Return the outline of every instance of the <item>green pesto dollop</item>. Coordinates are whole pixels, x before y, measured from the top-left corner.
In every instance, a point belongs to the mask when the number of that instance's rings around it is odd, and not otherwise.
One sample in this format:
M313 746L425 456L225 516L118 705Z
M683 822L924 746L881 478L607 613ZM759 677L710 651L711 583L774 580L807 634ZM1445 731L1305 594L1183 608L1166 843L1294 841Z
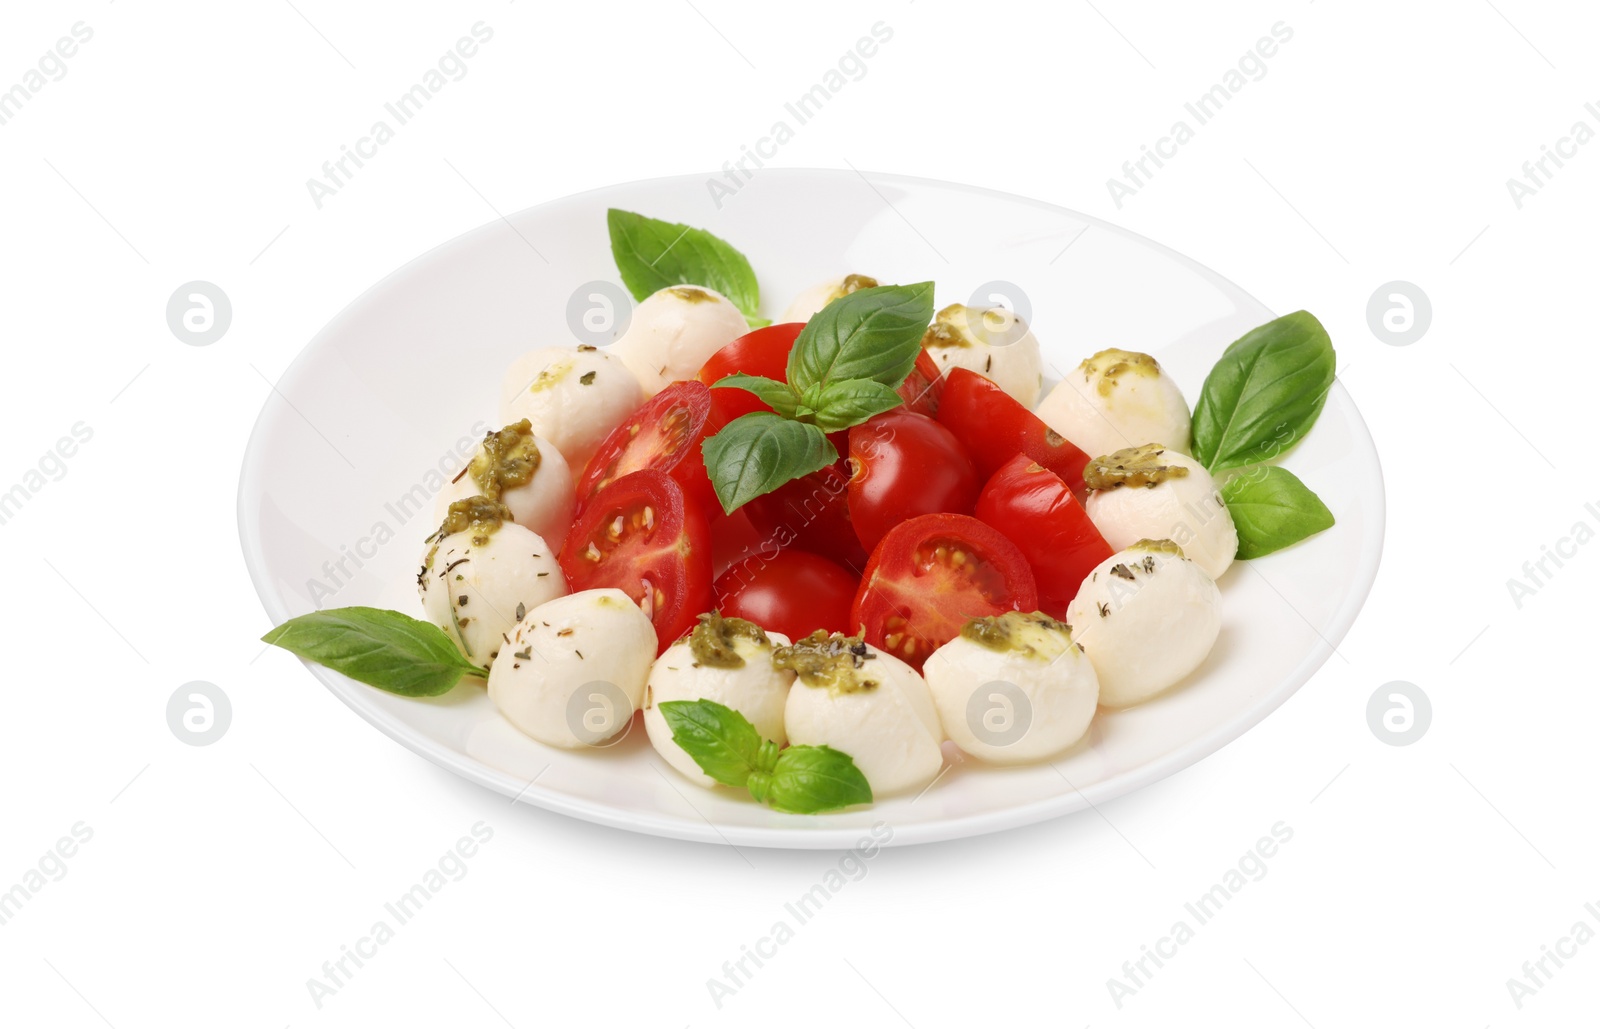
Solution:
M1186 557L1181 546L1169 539L1154 540L1146 538L1133 543L1126 549L1132 551L1136 550L1152 553L1161 553L1174 555L1180 557Z
M1090 461L1084 471L1084 483L1090 490L1108 490L1124 486L1135 487L1153 487L1168 480L1185 477L1190 473L1185 465L1168 463L1161 458L1168 451L1164 445L1152 443L1137 447L1124 449Z
M1079 370L1083 372L1085 383L1090 383L1095 375L1100 376L1095 390L1103 397L1109 397L1114 391L1121 377L1128 374L1151 379L1158 378L1162 372L1160 366L1154 358L1147 354L1113 348L1100 351L1080 364Z
M878 287L880 283L874 277L852 273L844 276L840 283L829 295L829 302L840 299L861 289Z
M966 304L950 304L938 312L934 321L925 332L922 342L923 347L933 349L952 347L967 347L976 343L970 331Z
M529 420L523 419L496 431L487 433L479 450L468 466L468 472L479 486L481 495L491 500L499 500L505 491L530 483L540 467L541 457Z
M820 629L789 646L776 648L772 657L773 667L794 672L806 686L827 688L834 694L871 690L878 686L877 680L857 675L866 662L874 657L861 637L832 633Z
M1057 656L1070 639L1070 626L1039 611L1028 613L1012 611L1000 615L975 618L967 622L960 634L963 638L1001 653L1017 652L1029 656ZM1050 634L1060 634L1053 638Z
M737 650L736 643L741 638L753 641L757 644L770 647L771 640L760 627L753 623L737 617L724 618L717 610L699 615L699 622L688 639L696 665L718 668L733 669L744 667L746 662Z
M667 291L677 298L690 303L702 303L715 301L715 297L708 291L699 287L686 285L687 286L678 286L668 287Z
M482 495L478 495L453 502L449 505L446 516L436 534L436 539L441 540L448 536L473 530L472 543L481 546L487 543L487 538L505 522L513 520L508 508L497 500Z

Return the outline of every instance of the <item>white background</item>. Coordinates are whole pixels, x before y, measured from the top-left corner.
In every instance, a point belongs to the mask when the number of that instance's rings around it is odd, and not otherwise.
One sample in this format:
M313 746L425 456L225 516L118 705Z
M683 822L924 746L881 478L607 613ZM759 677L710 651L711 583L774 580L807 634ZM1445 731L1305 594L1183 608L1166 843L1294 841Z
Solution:
M1583 547L1518 607L1506 587L1600 502L1591 464L1597 146L1585 146L1519 209L1505 183L1600 102L1595 11L1541 0L1451 3L1059 3L554 4L112 3L7 5L0 31L0 90L21 78L78 21L94 38L0 132L0 297L6 367L0 491L19 481L80 420L94 436L0 531L8 567L0 891L21 880L76 822L94 835L0 932L0 1021L16 1025L861 1025L1571 1025L1600 999L1600 943L1584 946L1518 1009L1505 983L1583 920L1600 931L1600 836L1594 828L1594 603L1600 548ZM1342 373L1385 455L1390 507L1385 565L1362 618L1319 675L1268 721L1199 766L1094 812L988 838L884 852L719 1010L707 989L838 857L704 846L629 835L509 803L427 764L363 724L286 654L261 652L266 623L240 560L233 509L240 452L270 383L321 326L360 291L409 258L494 216L605 183L713 169L738 155L880 19L895 35L854 82L784 148L777 163L923 174L1030 195L1116 221L1211 266L1278 310L1312 309L1333 332ZM449 88L319 211L304 185L480 19L495 35ZM306 985L478 821L495 835L446 890L318 1009ZM1216 119L1119 209L1105 185L1280 21L1294 36ZM1295 834L1250 885L1119 1008L1106 987L1280 820ZM209 348L179 343L163 316L168 295L194 278L221 284L235 306L232 329ZM189 680L216 682L233 702L232 728L213 746L186 746L167 728L166 699ZM1413 746L1387 746L1367 727L1367 698L1391 679L1417 683L1433 701L1432 728ZM1368 296L1397 278L1426 290L1434 320L1420 343L1387 346L1367 327Z

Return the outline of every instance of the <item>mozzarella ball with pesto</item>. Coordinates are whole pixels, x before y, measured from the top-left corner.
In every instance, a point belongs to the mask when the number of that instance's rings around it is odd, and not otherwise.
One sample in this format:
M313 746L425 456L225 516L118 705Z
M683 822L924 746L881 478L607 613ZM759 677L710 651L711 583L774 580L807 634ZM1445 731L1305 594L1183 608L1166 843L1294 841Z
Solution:
M785 705L785 728L791 745L827 745L850 756L869 784L876 798L923 788L937 776L943 764L941 724L926 683L911 666L857 638L819 631L775 652L775 663L798 674Z
M1160 443L1185 455L1190 451L1191 417L1189 406L1174 380L1147 354L1108 348L1087 359L1053 388L1035 412L1042 421L1092 457L1150 443Z
M1075 639L1097 671L1101 705L1116 708L1137 704L1174 686L1202 663L1218 638L1221 625L1221 595L1213 580L1169 540L1143 540L1103 561L1084 581L1067 611Z
M652 745L674 769L708 789L716 784L673 739L671 729L659 705L671 701L712 700L736 711L749 720L763 739L781 746L785 743L784 708L795 673L775 668L771 659L775 648L790 644L786 636L768 632L741 618L723 618L715 612L701 615L699 624L689 635L672 644L654 663L646 686L643 722Z
M605 437L638 408L645 398L637 379L620 358L583 344L577 347L547 347L529 352L513 362L503 378L501 414L505 424L527 419L535 435L551 443L564 456L570 469L581 471Z
M1043 364L1039 344L1031 329L1014 313L1003 307L980 308L954 303L939 311L923 337L923 345L943 373L957 367L966 368L989 379L1018 402L1031 409L1038 399L1043 380Z
M1236 527L1213 478L1196 460L1163 445L1152 443L1094 458L1085 469L1085 483L1091 491L1086 503L1087 513L1109 546L1123 550L1140 539L1168 539L1176 543L1191 560L1213 579L1220 578L1233 561L1239 545Z
M597 589L568 594L530 609L511 630L488 679L488 693L496 708L517 728L539 742L568 749L602 745L628 725L641 701L657 644L652 624L626 594L616 589Z
M468 661L491 668L504 644L504 637L525 611L567 593L566 582L553 550L541 536L513 522L505 506L482 496L453 502L439 531L430 540L417 581L426 619L449 634Z
M515 522L543 537L552 550L559 551L572 522L574 506L574 480L564 456L549 442L535 435L526 419L487 434L465 470L442 490L436 500L436 519L443 521L452 502L480 495L500 500L510 511Z
M922 670L945 732L963 751L982 761L999 764L1015 764L1043 760L1064 751L1082 737L1094 716L1100 693L1095 667L1072 640L1068 625L1041 613L1008 612L999 616L974 619L929 657Z
M745 317L733 303L714 290L694 285L664 287L646 298L633 311L627 329L610 350L633 372L648 398L675 381L693 379L706 360L729 343L750 331Z
M855 274L849 274L838 278L828 280L808 288L797 295L786 310L781 322L788 323L804 323L830 303L860 289L879 286L879 282L870 276Z

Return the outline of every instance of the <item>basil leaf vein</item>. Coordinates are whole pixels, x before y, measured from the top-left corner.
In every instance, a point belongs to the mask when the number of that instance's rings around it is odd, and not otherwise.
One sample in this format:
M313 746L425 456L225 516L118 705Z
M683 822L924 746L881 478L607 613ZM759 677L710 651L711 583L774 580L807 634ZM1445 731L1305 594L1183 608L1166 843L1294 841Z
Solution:
M1314 316L1304 311L1286 315L1250 331L1230 346L1208 375L1192 417L1193 455L1212 472L1242 467L1277 457L1305 436L1322 410L1336 373L1336 357L1326 330Z
M692 758L705 774L720 784L735 788L744 788L752 772L756 770L763 742L759 733L743 714L716 701L664 701L659 707L676 743Z
M1287 469L1263 465L1235 477L1222 486L1221 493L1239 536L1238 559L1257 558L1287 547L1333 526L1336 519L1323 501Z
M914 367L924 333L933 315L933 282L924 282L911 285L868 287L834 300L807 322L790 352L786 377L790 384L803 392L809 386L850 379L870 379L897 388Z
M825 432L836 432L862 423L874 416L901 406L904 401L894 387L869 379L852 379L827 383L818 393L813 422Z
M450 637L439 627L395 611L360 606L317 611L292 618L264 634L262 641L332 669L352 679L401 695L413 697L439 696L449 691L465 675L487 677L488 670L464 658Z
M770 412L755 412L736 419L701 445L708 474L718 498L726 513L731 513L749 501L774 490L791 480L819 470L837 460L839 455L823 431L815 425L791 420Z
M637 302L661 289L676 285L698 285L718 291L735 305L753 325L758 320L759 285L750 263L743 254L727 242L702 229L643 216L633 212L612 208L606 214L614 259L622 279Z
M782 416L793 418L800 400L795 390L787 383L761 376L754 376L743 373L736 373L725 377L713 384L713 388L735 388L750 392Z
M781 752L767 789L766 801L776 810L789 813L812 814L872 802L873 795L868 781L849 755L827 746L798 745L789 747Z

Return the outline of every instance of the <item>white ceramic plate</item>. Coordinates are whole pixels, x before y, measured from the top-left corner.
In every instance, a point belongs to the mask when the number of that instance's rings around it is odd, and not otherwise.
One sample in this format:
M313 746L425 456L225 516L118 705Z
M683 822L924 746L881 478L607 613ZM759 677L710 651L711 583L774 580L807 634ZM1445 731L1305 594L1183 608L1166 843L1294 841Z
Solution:
M1107 345L1151 352L1171 371L1192 403L1208 369L1228 343L1274 315L1230 282L1163 247L1092 218L1022 198L942 182L849 172L767 169L716 208L703 177L672 178L611 187L553 202L487 224L414 260L360 297L319 334L289 368L262 410L244 458L239 497L240 531L248 568L273 623L318 607L369 604L420 613L413 585L424 538L434 527L429 483L458 470L469 445L495 422L501 370L526 348L573 342L565 311L577 287L594 280L617 281L603 215L611 205L706 228L742 248L759 274L766 316L777 317L800 288L855 270L888 282L937 281L937 305L968 300L980 285L1002 279L1024 290L1046 358L1062 371ZM554 750L523 736L498 716L481 688L463 686L434 701L398 698L312 665L309 670L368 722L419 754L477 783L545 808L620 828L693 840L794 848L848 848L879 819L894 826L894 845L982 834L1074 812L1154 782L1209 755L1256 724L1310 678L1351 626L1379 567L1384 515L1382 474L1371 438L1347 392L1336 383L1315 431L1284 462L1330 505L1337 527L1285 552L1235 566L1223 577L1224 625L1217 648L1188 682L1142 707L1098 715L1086 739L1054 764L1005 770L957 761L922 796L883 799L869 809L812 817L776 814L728 791L706 792L659 762L639 726L610 748L578 753Z

